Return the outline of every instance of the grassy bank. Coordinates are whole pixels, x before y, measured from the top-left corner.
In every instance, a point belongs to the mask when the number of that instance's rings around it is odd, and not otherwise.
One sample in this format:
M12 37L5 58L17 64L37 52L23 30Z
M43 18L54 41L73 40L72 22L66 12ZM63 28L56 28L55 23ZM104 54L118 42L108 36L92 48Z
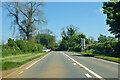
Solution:
M18 67L34 59L44 55L48 53L40 53L34 52L36 53L22 54L21 54L9 56L2 58L2 70L7 70Z
M81 54L87 56L85 55L90 56L100 58L106 59L106 60L119 61L120 63L120 58L113 57L102 55L98 54L94 54L91 52L73 52L76 53Z
M28 54L28 53L31 54L42 53L42 51L29 52L25 52L21 50L8 49L4 49L3 47L2 52L2 57L6 57L19 55Z

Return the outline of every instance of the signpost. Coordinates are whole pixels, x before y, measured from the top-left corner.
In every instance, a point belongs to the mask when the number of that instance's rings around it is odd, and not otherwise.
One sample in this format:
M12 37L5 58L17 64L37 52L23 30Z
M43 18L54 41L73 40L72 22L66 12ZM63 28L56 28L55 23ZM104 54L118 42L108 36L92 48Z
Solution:
M85 39L81 39L81 47L83 51L85 48Z

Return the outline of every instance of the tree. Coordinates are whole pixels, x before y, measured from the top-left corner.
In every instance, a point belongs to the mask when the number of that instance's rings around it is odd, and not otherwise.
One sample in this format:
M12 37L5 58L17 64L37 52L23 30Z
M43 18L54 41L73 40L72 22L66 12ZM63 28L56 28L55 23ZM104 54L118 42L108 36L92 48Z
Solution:
M103 2L103 10L104 8L103 13L108 15L107 16L106 24L109 25L110 29L107 31L109 31L118 38L119 42L120 40L120 1L116 2L112 1L108 2Z
M4 7L8 10L9 14L9 15L13 17L11 20L12 21L16 24L14 25L18 25L13 27L15 28L18 27L18 29L21 33L22 34L24 35L25 34L27 38L27 40L31 40L30 39L32 35L35 31L39 25L35 25L38 23L38 24L40 23L44 23L45 21L42 15L43 14L40 9L41 6L43 6L43 3L39 2L6 2L8 3L4 3Z
M74 26L73 25L70 25L66 27L66 30L63 29L62 34L61 35L63 39L68 40L72 35L76 34L77 31L77 28ZM67 31L66 30L67 30Z
M77 27L75 27L72 25L69 26L68 27L67 25L66 30L63 30L61 35L62 37L62 41L61 41L59 46L59 50L63 50L74 51L79 51L80 53L81 49L81 39L84 38L85 39L85 43L88 44L89 44L90 41L89 41L83 33L78 34L77 29Z
M109 41L116 41L116 38L114 37L108 36L107 39Z
M39 35L39 39L40 43L41 44L46 47L49 48L53 49L54 48L56 44L55 41L55 37L49 34L40 34L38 35L38 33L35 37L35 42L38 43L38 37Z
M98 38L98 42L102 43L103 42L107 41L107 37L101 34L100 35Z

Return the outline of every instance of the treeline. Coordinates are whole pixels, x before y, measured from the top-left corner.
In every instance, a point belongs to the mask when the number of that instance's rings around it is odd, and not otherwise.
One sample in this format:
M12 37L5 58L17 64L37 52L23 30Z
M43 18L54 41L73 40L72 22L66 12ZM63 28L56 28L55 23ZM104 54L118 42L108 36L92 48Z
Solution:
M86 50L88 50L92 49L93 50L93 54L98 54L107 56L116 57L120 57L120 49L119 51L120 47L120 42L114 37L108 36L108 37L104 35L100 34L100 37L99 35L97 43L95 43L91 44L86 47Z
M4 45L2 45L2 55L3 57L6 56L20 54L24 54L30 52L38 52L36 51L42 52L42 45L41 44L37 44L30 41L18 40L14 41L13 39L9 38L8 43Z
M119 52L120 46L120 42L118 42L118 41L115 37L107 36L100 34L100 36L99 36L97 41L95 41L93 37L87 38L86 37L83 33L79 33L78 30L78 28L74 27L76 26L71 25L69 26L68 26L63 30L61 34L62 38L61 43L60 41L58 50L67 51L73 51L80 52L82 51L81 46L81 40L82 38L86 40L85 41L86 46L84 51L88 52L89 51L90 51L94 54L104 55L107 56L116 57L120 57L120 50Z
M78 30L78 28L72 25L67 26L64 30L63 30L61 34L62 38L62 40L59 44L59 46L58 50L69 51L76 51L81 52L81 39L84 38L85 39L85 43L88 44L90 43L90 40L86 38L86 37L83 33L79 33Z
M38 53L42 52L43 47L44 48L51 48L53 50L57 49L55 48L58 47L57 43L55 41L55 37L49 34L36 34L34 38L30 41L31 40L16 40L9 38L7 43L3 45L2 46L2 53L3 57L6 56L11 55L22 54L32 52L40 52Z
M86 49L87 50L92 50L93 52L93 54L97 54L106 56L115 57L120 57L120 42L116 41L105 41L107 42L93 44L87 46Z

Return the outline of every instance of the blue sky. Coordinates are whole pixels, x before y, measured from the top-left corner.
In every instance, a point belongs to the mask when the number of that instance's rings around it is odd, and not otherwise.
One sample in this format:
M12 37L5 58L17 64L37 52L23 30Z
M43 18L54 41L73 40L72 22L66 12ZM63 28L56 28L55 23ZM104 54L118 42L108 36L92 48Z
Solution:
M61 39L61 34L62 30L60 29L66 26L71 25L71 24L78 27L79 28L79 32L83 33L88 37L92 36L93 37L97 40L97 37L101 34L103 34L107 36L113 36L113 35L109 33L108 28L105 21L106 19L106 15L102 13L102 2L63 2L48 2L44 8L42 8L44 15L48 22L48 24L43 26L43 28L47 28L51 30L56 37L57 35L57 40ZM13 37L12 34L13 30L11 29L10 28L10 20L13 18L9 18L7 15L7 10L3 9L2 10L2 36L4 41L7 41L8 38Z

